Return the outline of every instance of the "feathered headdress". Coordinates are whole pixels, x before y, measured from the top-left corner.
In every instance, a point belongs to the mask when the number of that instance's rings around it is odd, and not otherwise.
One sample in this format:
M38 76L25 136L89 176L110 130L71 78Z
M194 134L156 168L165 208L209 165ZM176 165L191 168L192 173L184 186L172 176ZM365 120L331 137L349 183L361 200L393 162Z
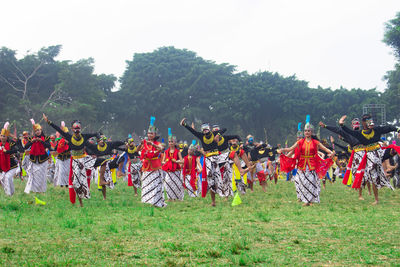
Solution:
M11 123L7 122L4 124L2 131L1 129L1 135L8 136L9 136L10 133L8 129L10 124Z
M297 137L299 138L303 138L304 136L304 134L301 128L302 123L300 122L299 121L298 126Z
M156 126L155 128L154 123L156 118L153 116L151 116L150 119L150 124L148 129L148 133L156 133L157 131Z
M34 119L32 117L30 120L32 124L33 130L35 131L39 129L41 130L42 128L40 124L35 123Z
M309 130L313 131L314 129L313 125L310 123L310 115L306 115L306 123L304 127L304 130Z

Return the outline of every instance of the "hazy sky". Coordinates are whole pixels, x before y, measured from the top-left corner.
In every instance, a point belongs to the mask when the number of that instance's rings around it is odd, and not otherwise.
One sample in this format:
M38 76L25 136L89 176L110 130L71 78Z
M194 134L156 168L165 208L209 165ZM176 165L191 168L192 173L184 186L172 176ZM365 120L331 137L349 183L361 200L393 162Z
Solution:
M251 73L265 70L279 73L285 76L296 74L299 79L309 81L310 86L357 88L368 89L376 87L382 91L386 85L382 78L386 71L393 69L395 61L390 49L383 43L384 23L393 18L400 9L400 0L267 0L263 1L205 0L198 1L182 0L103 1L75 0L15 0L2 1L0 21L0 45L17 50L22 57L28 50L35 51L45 46L60 44L64 47L58 59L76 60L91 57L95 59L96 73L103 73L121 76L126 66L125 60L131 60L134 53L150 52L162 46L172 46L193 51L205 59L221 63L225 62L237 66L239 71L247 71Z

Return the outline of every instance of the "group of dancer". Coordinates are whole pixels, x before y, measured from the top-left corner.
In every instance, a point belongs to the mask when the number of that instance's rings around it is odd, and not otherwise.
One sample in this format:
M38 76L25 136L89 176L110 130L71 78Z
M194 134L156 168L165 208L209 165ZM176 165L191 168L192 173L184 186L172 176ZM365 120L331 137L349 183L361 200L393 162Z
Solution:
M344 126L345 116L341 118L338 126L329 126L320 121L319 126L339 135L340 139L349 144L348 148L332 141L331 147L327 142L317 140L308 115L303 131L299 125L296 143L289 147L272 146L264 142L257 143L252 135L248 135L243 143L239 135L226 135L227 129L222 129L218 125L202 124L200 130L196 130L193 124L189 126L185 118L179 123L198 139L197 146L195 139L189 146L178 141L168 128L168 144L160 142L155 122L155 117L151 117L147 137L142 140L135 140L130 135L125 141L110 141L100 133L82 133L81 121L76 120L71 123L71 134L63 121L60 127L51 121L43 113L43 120L56 131L58 135L46 136L40 125L31 120L33 129L31 138L28 132L23 133L22 138L18 139L10 134L8 122L4 125L0 137L0 182L6 195L14 195L13 179L18 176L27 177L25 192L45 193L47 186L47 177L52 176L55 185L69 187L70 202L75 204L77 195L81 207L83 204L82 200L90 198L90 180L95 178L105 200L107 187L112 189L116 182L116 176L125 172L125 179L137 196L137 190L141 188L141 201L157 207L166 207L165 193L168 201L183 201L185 189L190 197L205 196L208 192L211 197L211 205L215 207L217 195L223 198L233 197L232 205L237 205L241 203L240 195L245 194L247 189L253 190L253 185L257 180L265 193L268 179L276 183L280 171L287 172L294 182L298 200L307 206L320 202L320 180L332 179L329 170L336 169L338 174L342 161L348 161L343 177L343 183L357 189L361 200L363 186L371 184L375 198L374 204L378 204L378 189L384 186L393 189L387 177L387 167L384 162L400 152L399 147L393 144L389 146L382 146L382 135L394 131L398 132L400 138L400 129L393 126L375 126L371 116L367 114L362 117L362 130L358 118L352 121L353 130ZM334 149L335 145L346 149L337 154Z

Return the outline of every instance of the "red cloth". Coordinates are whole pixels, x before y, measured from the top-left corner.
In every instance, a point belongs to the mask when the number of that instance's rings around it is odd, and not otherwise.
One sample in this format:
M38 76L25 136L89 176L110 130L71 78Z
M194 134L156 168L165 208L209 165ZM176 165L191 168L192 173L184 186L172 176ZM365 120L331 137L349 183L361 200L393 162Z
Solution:
M128 165L128 186L133 186L131 171L131 163L129 159L127 163Z
M342 181L343 184L346 185L347 185L351 170L352 163L354 158L354 152L355 154L354 150L353 150L350 157L346 170L344 177Z
M90 169L86 169L86 173L87 179L88 187L90 190L90 185L92 170Z
M229 158L233 160L236 152L238 151L233 151L235 150L229 152ZM243 149L240 149L239 152L239 157L242 157L244 153L245 153Z
M257 172L256 174L258 178L259 182L263 182L266 181L266 173L265 175L264 171L259 171L261 172Z
M148 144L146 140L144 140L142 152L141 150L141 159L143 162L142 171L151 171L158 170L161 166L161 161L159 157L160 153L156 148ZM160 145L160 143L156 141L152 142L156 145Z
M44 136L40 136L40 140L41 138L42 142L39 141L33 142L31 147L30 154L31 155L35 156L44 155L46 154L45 148L43 142L45 141L45 137Z
M352 187L353 188L360 188L362 183L362 179L364 175L365 170L367 162L367 153L366 151L361 161L356 173Z
M382 147L382 149L394 149L400 156L400 146L399 146L392 144L386 147Z
M0 151L0 169L4 172L6 172L10 170L10 154L4 153L2 148ZM0 141L0 147L3 147L4 145L5 150L10 150L10 146L9 142L7 142L4 144L3 145Z
M280 167L282 171L287 173L292 171L296 166L297 160L296 158L292 158L285 156L287 155L281 154L279 158L280 162Z
M69 145L66 142L65 138L63 138L58 141L57 151L58 153L62 153L68 150L69 149Z
M316 155L316 168L315 170L320 179L322 179L326 174L329 169L333 164L333 160L331 158L323 159Z
M73 187L73 182L72 184L73 178L73 171L72 164L73 160L71 156L70 164L69 181L69 193L70 201L73 205L76 201L76 193Z
M196 169L197 161L197 156L192 156L191 161L191 169L189 169L189 157L188 155L184 157L183 173L184 181L184 186L185 188L185 183L186 175L188 175L189 174L188 171L190 171L190 172L190 184L195 192L197 189L197 173Z
M206 197L207 192L208 188L208 184L207 180L203 178L202 183L202 196L203 198Z
M180 170L180 165L177 163L172 161L172 159L178 160L178 149L175 149L171 157L170 148L168 148L165 152L165 163L162 167L163 170L165 171L174 172L178 170Z

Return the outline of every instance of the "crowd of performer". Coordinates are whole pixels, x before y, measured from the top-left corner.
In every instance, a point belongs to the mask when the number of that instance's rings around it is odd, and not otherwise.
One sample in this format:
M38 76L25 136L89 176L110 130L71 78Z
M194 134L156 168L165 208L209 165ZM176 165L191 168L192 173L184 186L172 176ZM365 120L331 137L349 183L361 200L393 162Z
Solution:
M189 197L205 197L209 192L212 207L216 205L216 196L223 198L232 198L232 206L240 204L241 198L248 190L252 191L256 181L266 193L268 181L276 184L281 173L286 173L286 180L294 182L298 201L307 206L320 202L321 182L324 189L327 181L335 182L340 176L344 185L356 189L360 200L364 199L362 193L366 185L371 195L371 188L375 199L374 205L379 203L378 190L383 187L393 189L400 186L400 156L400 147L393 143L389 145L381 136L395 131L400 139L400 128L390 125L376 127L370 114L363 115L361 120L356 118L351 121L352 129L345 126L346 115L340 119L337 125L331 126L319 121L319 127L337 135L341 143L331 136L329 140L318 140L308 114L303 130L299 122L296 142L291 146L271 145L266 142L256 142L253 135L248 135L243 141L239 135L226 134L227 130L216 125L202 124L199 130L182 118L180 125L186 129L196 138L190 145L186 142L178 141L169 128L167 143L159 138L154 116L151 119L146 138L141 139L130 136L124 141L111 141L100 133L82 133L81 121L76 120L71 123L71 132L62 121L60 127L43 114L43 120L57 132L53 135L45 135L41 125L31 119L32 133L25 131L19 139L10 133L8 121L4 126L0 135L0 183L6 195L11 197L14 193L14 179L18 177L26 180L25 193L45 193L49 183L62 187L68 187L70 200L74 205L77 196L81 207L84 200L91 197L90 181L95 183L92 187L101 191L103 199L107 199L107 188L113 189L118 177L123 176L127 185L133 188L136 197L140 188L142 202L158 207L165 207L167 201L182 201L186 192ZM394 186L389 183L392 177Z

